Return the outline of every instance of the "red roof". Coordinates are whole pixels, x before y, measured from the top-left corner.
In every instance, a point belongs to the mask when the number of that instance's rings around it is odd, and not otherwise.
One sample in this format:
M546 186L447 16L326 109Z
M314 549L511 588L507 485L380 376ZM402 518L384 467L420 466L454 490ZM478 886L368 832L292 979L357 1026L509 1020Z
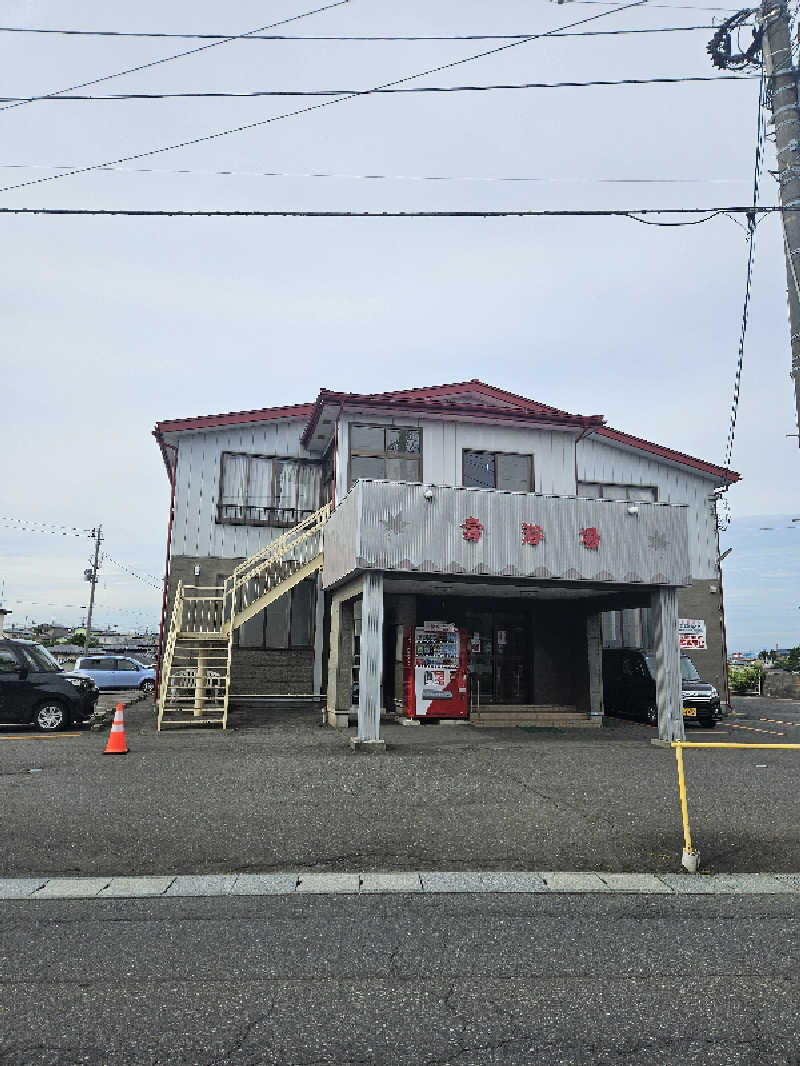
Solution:
M321 389L303 436L303 443L307 444L312 436L323 407L327 404L355 407L367 407L397 409L441 414L445 411L483 418L504 419L530 419L560 425L582 428L603 423L603 417L598 415L586 416L573 414L487 384L476 378L469 381L428 387L369 394L360 394Z
M648 452L655 455L698 470L709 474L729 483L734 483L740 480L740 475L736 472L693 457L689 455L603 425L591 431L592 432L631 447Z
M692 468L731 484L741 479L739 473L609 427L600 415L576 415L491 385L477 379L469 381L369 394L350 393L321 389L314 404L300 404L161 421L157 423L153 432L160 446L168 472L172 471L163 434L185 431L230 426L282 418L307 418L302 440L305 446L311 438L324 406L332 404L342 407L370 407L441 415L445 413L492 420L522 419L581 429L586 433L595 433L622 444Z

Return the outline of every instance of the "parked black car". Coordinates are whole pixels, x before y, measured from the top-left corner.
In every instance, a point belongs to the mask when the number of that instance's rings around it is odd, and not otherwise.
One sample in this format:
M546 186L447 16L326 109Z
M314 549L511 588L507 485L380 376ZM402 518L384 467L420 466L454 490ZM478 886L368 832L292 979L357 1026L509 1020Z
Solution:
M72 677L63 670L46 648L32 641L0 639L0 722L11 722L31 725L43 732L53 732L82 724L91 717L100 692L89 678Z
M644 650L628 649L603 649L603 688L605 713L635 718L655 726L658 721L655 680L655 654ZM693 662L688 656L680 654L684 721L699 721L704 728L713 728L721 715L719 694L713 686L702 680Z

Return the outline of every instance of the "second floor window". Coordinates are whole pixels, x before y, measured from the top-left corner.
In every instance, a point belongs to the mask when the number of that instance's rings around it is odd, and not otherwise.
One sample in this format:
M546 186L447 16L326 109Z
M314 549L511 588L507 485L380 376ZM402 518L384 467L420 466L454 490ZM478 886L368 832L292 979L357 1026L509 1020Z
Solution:
M620 501L657 502L658 495L656 486L630 485L577 481L577 493L579 497Z
M463 450L463 487L470 487L496 489L508 491L527 492L533 491L533 457L528 455L512 453Z
M257 456L238 453L222 453L220 489L217 520L221 523L293 526L320 507L321 469L318 465L286 458Z
M350 429L350 485L361 479L381 479L397 481L422 482L422 432L420 428L356 424L351 424Z

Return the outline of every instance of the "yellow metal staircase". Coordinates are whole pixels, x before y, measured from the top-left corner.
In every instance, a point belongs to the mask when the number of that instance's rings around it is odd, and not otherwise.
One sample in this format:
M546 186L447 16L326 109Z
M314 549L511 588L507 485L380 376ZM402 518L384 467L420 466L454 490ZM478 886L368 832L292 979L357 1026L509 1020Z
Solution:
M226 729L229 703L233 634L241 626L323 566L323 529L330 515L330 505L326 505L239 565L221 588L178 585L162 659L158 700L158 730L167 725L219 724Z

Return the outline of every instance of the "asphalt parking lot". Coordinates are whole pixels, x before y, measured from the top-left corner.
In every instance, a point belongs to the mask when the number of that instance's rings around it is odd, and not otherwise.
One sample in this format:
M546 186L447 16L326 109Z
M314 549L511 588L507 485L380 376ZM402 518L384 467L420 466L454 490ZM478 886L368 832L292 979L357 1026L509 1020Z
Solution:
M352 753L347 734L321 727L318 708L272 709L232 717L230 730L176 730L157 734L152 703L141 700L125 709L128 755L104 755L108 730L23 739L11 726L0 726L0 849L3 876L370 870L584 870L668 872L678 870L683 845L674 754L651 745L653 729L610 718L603 730L478 730L468 726L383 727L388 753L377 756ZM693 837L705 872L800 871L796 773L800 752L688 751L685 758ZM687 739L765 743L800 743L800 701L737 699L734 714L712 731L690 728Z

